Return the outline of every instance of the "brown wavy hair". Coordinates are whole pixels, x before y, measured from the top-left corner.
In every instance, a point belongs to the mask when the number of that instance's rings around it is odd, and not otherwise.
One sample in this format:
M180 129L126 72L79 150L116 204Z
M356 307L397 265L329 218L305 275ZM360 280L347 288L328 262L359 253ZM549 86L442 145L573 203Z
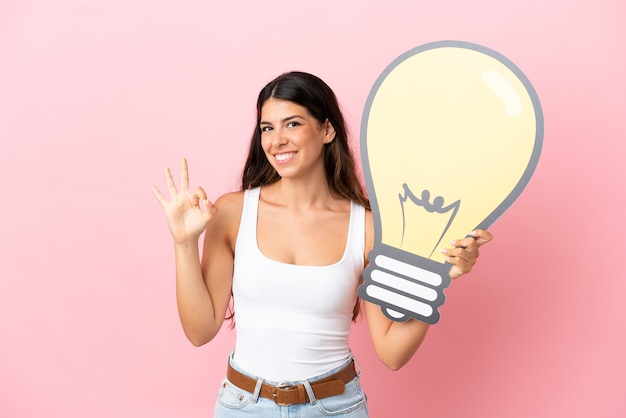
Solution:
M303 72L294 71L282 74L267 84L259 93L256 108L257 112L255 128L250 143L248 155L242 174L241 191L270 184L277 182L280 178L278 174L267 159L261 145L261 130L260 126L261 110L266 101L271 98L289 101L306 108L311 115L322 125L327 119L337 132L334 140L324 146L324 163L326 176L329 188L334 194L356 202L369 209L370 205L363 186L357 177L356 165L353 154L348 142L348 134L344 118L335 94L329 86L317 76Z

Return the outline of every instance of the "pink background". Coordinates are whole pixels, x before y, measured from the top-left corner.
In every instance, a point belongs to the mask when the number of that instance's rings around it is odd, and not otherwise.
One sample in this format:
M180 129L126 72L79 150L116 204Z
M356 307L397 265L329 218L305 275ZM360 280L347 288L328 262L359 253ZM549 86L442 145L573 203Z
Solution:
M262 85L283 71L297 69L317 73L337 91L357 143L361 115L370 87L389 62L412 47L437 40L454 39L478 43L503 53L523 70L538 91L545 115L545 145L535 176L514 206L491 228L496 240L483 250L477 269L451 286L441 318L412 362L398 373L386 370L374 356L363 321L354 327L352 344L362 366L372 417L626 417L626 280L624 274L624 209L626 137L626 8L621 0L431 1L187 1L2 0L0 6L0 415L4 418L39 417L211 417L216 392L235 333L226 329L210 344L196 349L184 339L175 308L172 247L162 211L148 188L153 184L163 185L162 166L177 167L179 155L189 157L193 185L203 185L212 197L236 188L254 118L254 100Z

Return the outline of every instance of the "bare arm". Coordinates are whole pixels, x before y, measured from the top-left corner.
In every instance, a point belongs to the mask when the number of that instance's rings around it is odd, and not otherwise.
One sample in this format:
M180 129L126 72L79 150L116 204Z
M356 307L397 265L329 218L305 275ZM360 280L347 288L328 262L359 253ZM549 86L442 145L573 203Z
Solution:
M175 244L176 268L176 293L179 316L186 336L195 346L200 346L209 342L215 337L223 324L231 294L233 263L233 254L224 230L221 213L227 211L221 208L218 200L215 205L216 211L205 232L202 261L199 260L198 240L185 244Z
M391 370L398 370L408 362L419 348L425 337L429 328L428 324L412 319L402 322L396 322L391 320L384 315L380 306L364 301L365 314L374 348L380 360ZM470 271L477 259L479 246L491 240L492 236L486 231L480 230L472 233L472 237L458 240L451 244L453 248L444 251L447 257L447 261L451 264L450 277L454 279ZM369 211L366 220L366 255L373 248L374 236L374 231L371 213Z
M375 351L380 360L391 370L398 370L408 362L418 349L427 333L429 325L425 323L412 319L410 319L405 322L394 322L387 318L383 313L380 306L368 302L364 302L365 314Z
M186 160L181 159L181 168L180 191L177 190L169 170L165 168L165 176L170 198L166 199L156 187L151 188L164 209L174 242L176 271L176 291L179 314L184 331L188 339L196 346L202 345L213 339L222 325L230 297L232 278L233 253L230 243L231 214L232 204L222 204L220 200L230 201L227 199L219 199L214 206L207 198L203 189L198 187L191 193L188 188L188 170ZM203 231L205 234L202 263L199 254L199 239Z

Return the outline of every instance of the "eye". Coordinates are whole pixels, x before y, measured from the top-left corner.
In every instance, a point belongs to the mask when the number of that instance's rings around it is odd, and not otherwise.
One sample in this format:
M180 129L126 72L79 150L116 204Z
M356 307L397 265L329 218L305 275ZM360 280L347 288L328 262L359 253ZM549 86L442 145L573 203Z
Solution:
M260 127L262 133L263 132L267 132L272 130L273 128L270 126L265 125Z
M287 124L287 127L294 127L302 125L298 122L296 121L292 121Z

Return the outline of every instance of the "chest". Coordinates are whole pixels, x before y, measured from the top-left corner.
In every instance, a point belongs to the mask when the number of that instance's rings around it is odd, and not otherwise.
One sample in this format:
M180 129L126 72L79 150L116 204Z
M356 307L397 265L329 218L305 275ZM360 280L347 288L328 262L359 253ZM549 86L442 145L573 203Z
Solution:
M348 206L348 210L324 210L318 209L301 212L295 212L260 202L257 217L257 244L262 254L273 260L288 264L315 266L322 266L334 264L341 260L345 251L348 237L351 213Z

